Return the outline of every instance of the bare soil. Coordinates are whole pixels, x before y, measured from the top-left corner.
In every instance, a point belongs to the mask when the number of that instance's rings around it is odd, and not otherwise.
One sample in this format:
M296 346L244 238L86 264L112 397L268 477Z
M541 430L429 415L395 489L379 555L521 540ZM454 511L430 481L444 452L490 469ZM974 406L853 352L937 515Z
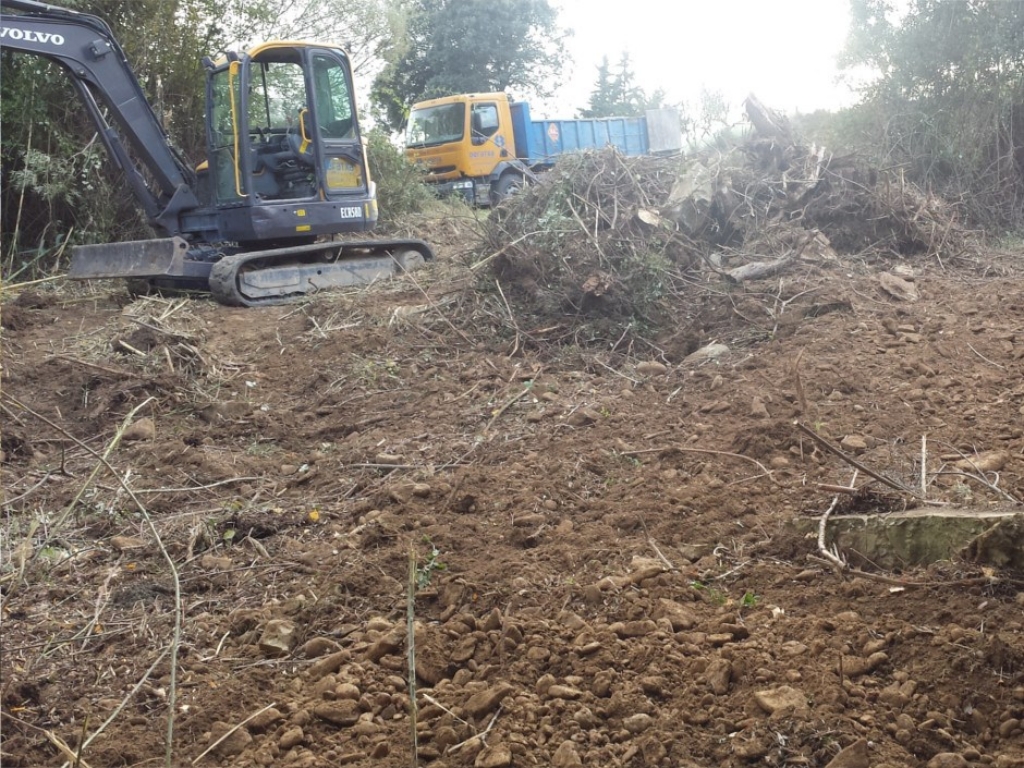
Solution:
M1024 574L961 557L884 573L850 551L842 573L820 556L813 518L827 510L881 512L933 503L985 507L1024 498L1024 281L1017 256L992 251L953 265L925 255L901 266L919 297L895 296L879 278L892 264L803 264L789 274L738 286L705 286L683 297L675 325L574 334L564 320L517 316L514 291L466 267L463 228L439 222L439 262L408 277L283 308L228 309L203 298L150 297L129 301L120 287L83 294L68 288L28 290L3 306L2 757L3 766L138 766L164 763L169 722L173 723L172 766L376 766L448 766L673 766L1024 766ZM879 482L810 437L806 429L889 481ZM409 612L414 617L415 721L410 702ZM987 472L957 461L996 457ZM720 357L702 353L713 342L729 348Z

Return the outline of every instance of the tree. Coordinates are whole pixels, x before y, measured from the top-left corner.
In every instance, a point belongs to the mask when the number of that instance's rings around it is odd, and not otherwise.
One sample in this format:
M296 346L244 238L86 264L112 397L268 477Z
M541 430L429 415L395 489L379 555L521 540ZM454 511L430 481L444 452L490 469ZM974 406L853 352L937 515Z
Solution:
M399 130L404 126L410 105L423 99L465 92L514 91L519 97L551 95L554 75L562 68L565 57L564 40L566 33L557 26L557 13L547 0L407 0L404 15L398 16L404 27L383 53L387 63L374 82L372 97L376 116L392 130Z
M611 73L608 57L604 56L598 68L598 77L591 95L588 108L580 111L580 116L586 118L639 115L648 109L655 109L664 105L665 93L660 88L649 95L636 84L629 53L623 50L615 73Z
M4 125L0 147L0 228L4 271L10 276L30 263L41 269L49 268L46 255L61 251L68 242L94 242L151 236L121 175L107 155L63 68L42 58L6 50L0 58L0 121ZM201 61L204 55L215 54L274 17L271 0L255 0L242 5L231 0L62 0L61 5L101 17L111 26L149 100L176 145L194 164L204 160L205 77Z
M863 143L881 148L884 160L907 167L915 179L952 197L962 198L970 210L984 222L998 224L1024 224L1020 200L1024 199L1020 158L1024 158L1024 136L1020 128L1024 115L1024 3L1020 0L913 0L907 4L884 0L851 0L851 31L840 63L849 70L859 69L875 72L858 112L871 119Z

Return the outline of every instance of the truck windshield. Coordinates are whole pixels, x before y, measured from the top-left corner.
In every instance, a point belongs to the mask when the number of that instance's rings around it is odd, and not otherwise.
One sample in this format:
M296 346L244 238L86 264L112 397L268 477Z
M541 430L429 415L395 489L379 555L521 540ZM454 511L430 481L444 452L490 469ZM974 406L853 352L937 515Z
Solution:
M462 140L465 128L465 103L451 104L412 110L407 131L406 147L424 147Z

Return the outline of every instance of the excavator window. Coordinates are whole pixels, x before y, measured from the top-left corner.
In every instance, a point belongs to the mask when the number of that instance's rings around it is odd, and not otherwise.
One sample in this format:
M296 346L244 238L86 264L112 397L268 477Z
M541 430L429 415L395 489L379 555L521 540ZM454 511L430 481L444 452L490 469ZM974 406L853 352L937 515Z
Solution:
M345 70L336 60L322 55L314 55L313 60L313 84L316 100L318 123L322 138L328 141L332 139L350 139L356 137L354 114L354 107Z

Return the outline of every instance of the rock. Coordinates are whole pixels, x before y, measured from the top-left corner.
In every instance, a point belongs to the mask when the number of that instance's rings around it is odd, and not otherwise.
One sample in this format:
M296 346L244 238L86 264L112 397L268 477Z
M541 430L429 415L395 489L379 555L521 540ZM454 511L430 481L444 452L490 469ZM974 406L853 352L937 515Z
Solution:
M310 667L307 673L311 680L317 680L338 671L345 662L349 661L351 655L348 650L341 650L319 660Z
M229 557L221 557L210 554L205 554L200 560L200 565L204 570L213 571L222 571L229 570L233 565L233 560Z
M474 768L506 768L512 764L512 753L510 748L505 744L497 744L484 748L477 756L474 762Z
M637 713L624 719L623 725L630 733L635 735L643 732L649 729L654 723L654 718L647 714L643 713Z
M865 658L857 656L842 656L842 668L845 675L852 678L862 676L870 673L877 669L884 664L888 662L889 658L885 652L878 651Z
M304 741L304 733L301 727L292 727L283 733L278 742L279 747L283 750L288 750L300 744Z
M110 540L111 547L119 552L124 551L142 548L146 546L145 540L136 537L126 536L113 536Z
M932 757L926 765L926 768L970 768L970 764L962 755L955 753L939 753Z
M717 360L729 353L729 348L725 344L717 343L712 343L692 353L683 359L684 363L694 364Z
M772 714L784 709L806 709L808 705L805 695L800 691L790 686L781 686L777 688L755 692L754 699L758 706L767 713Z
M284 719L284 714L274 707L272 707L254 716L246 725L253 730L259 732L265 731Z
M668 366L656 361L643 361L637 364L636 369L637 373L644 376L663 376L667 374L668 370Z
M718 658L711 661L705 672L705 677L709 686L714 694L718 696L725 695L728 691L730 686L733 670L731 662L725 659Z
M567 740L561 743L552 757L552 768L581 768L583 764L574 742Z
M332 639L325 637L314 637L302 645L297 653L306 658L318 658L330 653L338 652L341 648L340 645Z
M510 684L503 683L479 692L471 696L464 706L466 713L473 718L480 718L494 711L505 697L514 689Z
M688 630L697 625L697 619L695 613L690 609L675 601L665 598L660 598L654 610L653 615L655 619L668 619L674 632Z
M893 298L899 301L914 302L918 301L919 295L916 286L910 282L890 273L881 273L878 278L880 286L884 292L888 294Z
M156 429L154 420L149 417L145 417L134 422L126 428L122 436L122 440L126 442L137 441L147 441L155 439L156 435Z
M380 661L384 657L394 654L402 646L403 640L402 634L396 631L386 635L380 638L367 649L366 655L369 660L376 662Z
M268 622L259 641L259 648L266 656L285 656L290 653L297 641L297 625L290 620L274 619Z
M865 438L860 435L852 434L844 437L840 444L843 449L849 452L856 454L863 453L868 447Z
M558 684L554 684L547 688L546 695L548 698L573 700L578 699L582 696L582 691L570 686Z
M826 765L826 768L870 768L870 762L868 754L868 744L866 739L860 739L842 750Z
M228 757L238 755L254 740L245 727L238 727L232 731L233 725L216 720L211 727L209 744L219 743L211 751L219 757Z
M358 702L350 700L339 700L341 701L325 702L314 707L313 712L315 716L332 724L344 727L351 727L357 723L361 713Z

